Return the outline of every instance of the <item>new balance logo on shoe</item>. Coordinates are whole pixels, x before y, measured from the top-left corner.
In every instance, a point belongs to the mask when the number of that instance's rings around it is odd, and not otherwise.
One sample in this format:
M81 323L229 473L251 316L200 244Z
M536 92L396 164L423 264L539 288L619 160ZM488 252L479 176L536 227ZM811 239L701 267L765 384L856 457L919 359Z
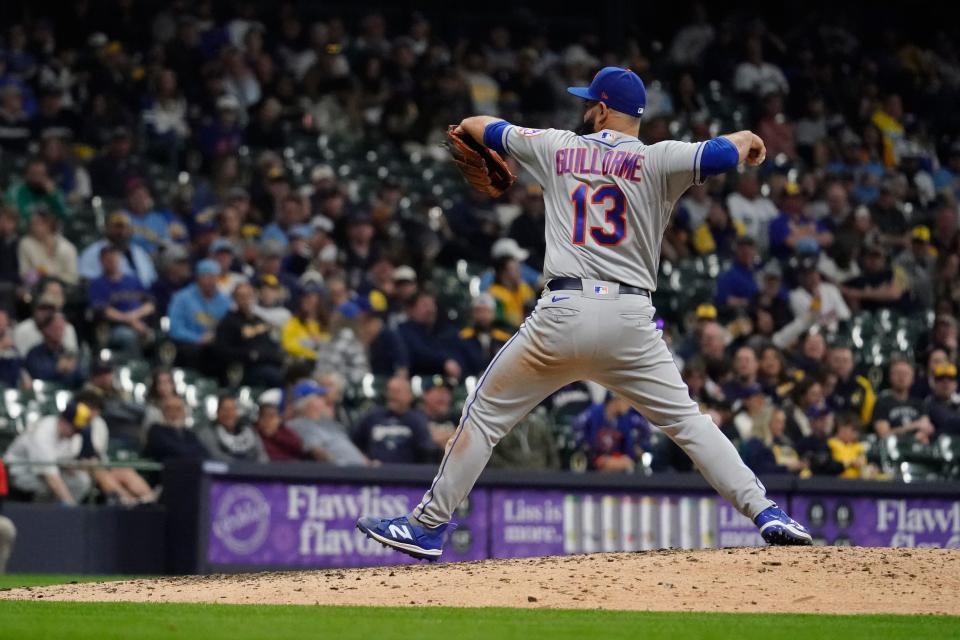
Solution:
M412 535L408 527L404 525L400 525L390 524L388 530L389 534L394 537L406 539L412 541L413 539Z

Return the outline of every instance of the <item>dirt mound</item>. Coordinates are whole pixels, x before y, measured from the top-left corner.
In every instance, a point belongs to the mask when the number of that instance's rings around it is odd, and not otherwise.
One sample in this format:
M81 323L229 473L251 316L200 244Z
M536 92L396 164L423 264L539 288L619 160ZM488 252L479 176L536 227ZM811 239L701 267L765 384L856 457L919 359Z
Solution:
M2 598L90 601L185 602L256 604L288 604L574 608L635 610L761 612L960 614L960 550L815 547L639 552L360 569L180 577L18 589L0 593Z

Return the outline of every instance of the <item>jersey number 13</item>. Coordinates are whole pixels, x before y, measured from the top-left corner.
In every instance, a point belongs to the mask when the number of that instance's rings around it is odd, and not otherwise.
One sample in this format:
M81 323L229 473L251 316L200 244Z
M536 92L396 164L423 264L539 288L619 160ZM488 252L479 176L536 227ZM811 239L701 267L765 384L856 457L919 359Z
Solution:
M626 197L618 186L614 184L603 185L590 192L590 186L582 184L572 192L571 197L574 208L573 243L577 245L585 245L588 227L588 204L606 206L604 213L604 221L602 225L589 226L589 234L597 244L604 246L617 246L625 239L627 233L626 218Z

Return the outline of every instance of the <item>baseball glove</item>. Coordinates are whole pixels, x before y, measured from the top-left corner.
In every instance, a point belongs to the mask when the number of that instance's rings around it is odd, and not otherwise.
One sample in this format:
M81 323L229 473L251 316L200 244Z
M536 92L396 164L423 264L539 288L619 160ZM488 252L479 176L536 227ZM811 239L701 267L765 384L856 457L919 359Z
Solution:
M447 131L448 141L445 145L467 183L476 189L494 198L498 197L518 179L511 172L508 166L498 153L478 143L467 133L456 133L457 125L450 125Z

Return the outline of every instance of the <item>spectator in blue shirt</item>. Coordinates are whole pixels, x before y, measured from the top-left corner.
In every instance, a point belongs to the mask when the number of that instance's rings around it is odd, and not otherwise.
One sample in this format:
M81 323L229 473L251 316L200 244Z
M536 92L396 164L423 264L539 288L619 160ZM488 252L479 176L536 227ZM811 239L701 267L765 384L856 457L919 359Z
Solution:
M752 236L744 235L737 239L733 263L730 268L718 276L715 303L720 312L732 312L746 310L759 291L756 279L756 260L757 256L756 243Z
M196 268L196 282L177 292L171 300L168 311L170 322L170 335L177 347L177 363L181 366L208 371L212 369L208 356L210 344L214 341L216 325L230 309L231 303L229 298L217 289L217 280L220 274L220 267L215 261L207 259L199 262Z
M394 377L387 384L385 396L385 406L372 409L360 422L354 431L353 440L357 445L370 459L386 463L419 463L434 462L440 450L433 441L427 417L420 411L413 409L413 396L409 381L401 377Z
M143 180L137 178L130 181L127 187L126 213L131 223L132 231L132 242L141 247L151 254L155 253L160 244L170 239L169 221L167 216L154 209L154 203L147 185Z
M103 240L96 241L84 249L79 258L79 272L81 277L90 281L102 276L100 257L100 250L109 244L117 248L122 256L121 263L124 274L136 276L145 289L151 287L157 277L155 268L149 253L140 246L131 243L133 231L129 217L126 213L119 211L111 214L108 219Z
M593 405L577 418L573 428L577 436L578 449L586 453L590 469L608 472L632 472L641 453L649 448L651 431L650 423L623 398L609 393L604 403Z
M410 360L406 344L396 331L389 328L385 319L387 311L385 300L371 292L365 296L359 296L356 301L360 309L358 328L358 337L367 349L370 371L376 376L407 376L409 372ZM374 300L382 301L381 308L375 308Z
M100 256L102 275L89 283L87 297L90 308L104 320L110 323L109 346L120 351L128 358L139 358L141 354L141 344L148 342L152 332L148 323L155 310L154 305L148 293L137 278L123 273L120 253L118 249L110 244L101 249Z
M782 261L786 261L795 253L798 242L808 238L814 241L821 249L831 245L833 237L826 222L822 220L817 222L809 219L803 212L804 202L799 186L791 182L786 185L781 207L781 212L769 225L770 255Z

